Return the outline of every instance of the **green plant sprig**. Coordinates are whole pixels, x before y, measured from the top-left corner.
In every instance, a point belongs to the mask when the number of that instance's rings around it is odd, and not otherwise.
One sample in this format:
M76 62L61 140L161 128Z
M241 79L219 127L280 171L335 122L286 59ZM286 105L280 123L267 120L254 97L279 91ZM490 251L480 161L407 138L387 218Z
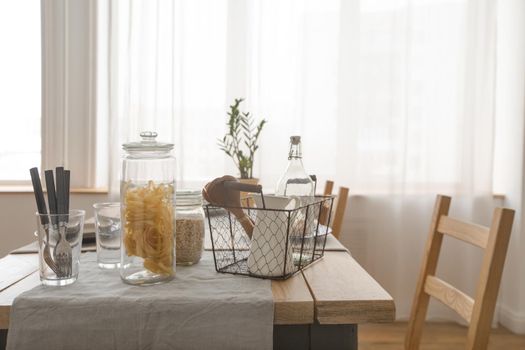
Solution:
M234 104L230 106L230 111L227 113L229 117L227 122L228 132L222 139L218 139L218 145L221 150L231 157L240 173L240 177L244 179L253 178L253 166L255 153L259 147L257 144L262 130L267 121L263 119L254 126L254 121L249 112L241 112L239 106L245 99L234 99Z

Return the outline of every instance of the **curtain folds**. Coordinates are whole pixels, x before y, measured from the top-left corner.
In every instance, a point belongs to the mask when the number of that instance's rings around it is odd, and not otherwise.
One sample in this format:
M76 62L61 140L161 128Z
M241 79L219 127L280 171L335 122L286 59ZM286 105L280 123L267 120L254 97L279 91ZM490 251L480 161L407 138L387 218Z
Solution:
M496 20L495 1L489 0L310 0L260 1L224 0L129 0L110 2L107 12L108 34L107 54L110 137L110 173L112 194L118 194L120 144L137 139L140 131L148 129L156 130L161 140L174 142L178 165L178 177L183 186L197 186L214 177L236 172L232 162L219 151L215 141L225 133L226 111L234 98L245 97L242 109L269 121L263 130L254 173L268 189L273 187L287 164L288 136L302 134L305 167L321 179L336 179L336 185L349 186L352 196L345 221L343 240L363 266L395 297L399 318L407 318L414 290L436 193L453 195L451 214L487 225L495 204L492 199L495 48ZM477 251L447 240L439 269L441 275L467 292L474 291L480 258ZM452 314L433 304L429 314L431 318L453 318Z

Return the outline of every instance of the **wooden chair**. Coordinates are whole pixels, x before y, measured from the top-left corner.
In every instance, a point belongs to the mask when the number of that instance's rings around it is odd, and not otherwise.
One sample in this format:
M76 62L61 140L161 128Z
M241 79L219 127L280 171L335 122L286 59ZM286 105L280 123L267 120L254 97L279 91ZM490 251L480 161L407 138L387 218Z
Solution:
M332 234L338 239L340 238L341 229L344 215L346 208L348 197L349 189L346 187L340 187L337 197L336 204L336 208L331 221ZM320 219L320 223L326 225L329 219L330 209L332 208L324 207L321 212ZM332 194L334 182L328 179L325 184L323 195L327 196Z
M481 350L487 347L496 302L513 221L514 211L510 209L495 208L490 228L454 219L448 216L451 197L438 195L436 200L428 239L418 281L405 341L405 350L418 350L430 296L434 297L452 309L468 322L469 326L468 331L466 349L471 350ZM444 234L482 248L484 252L480 275L474 299L441 279L435 276L441 246Z

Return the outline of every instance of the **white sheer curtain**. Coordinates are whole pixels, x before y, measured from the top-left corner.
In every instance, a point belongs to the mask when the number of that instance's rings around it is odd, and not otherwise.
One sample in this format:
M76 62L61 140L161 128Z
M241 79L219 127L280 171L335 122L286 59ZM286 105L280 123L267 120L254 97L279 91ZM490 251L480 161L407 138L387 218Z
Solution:
M195 186L224 173L235 173L232 162L219 151L215 141L225 133L226 110L235 97L246 97L243 108L268 121L263 131L254 174L271 189L286 166L289 134L300 134L303 138L304 163L308 171L350 187L352 196L345 221L343 241L369 272L394 296L400 319L408 315L435 194L442 193L454 196L452 214L487 224L493 205L492 196L495 4L494 0L309 0L260 1L226 0L173 1L169 0L122 0L111 2L108 9L109 106L112 192L117 192L120 146L123 142L136 139L142 129L158 130L160 140L175 142L179 179L187 186ZM471 250L452 258L463 247L447 241L439 272L446 278L471 293L477 278L479 255ZM430 317L452 317L443 308L431 306Z

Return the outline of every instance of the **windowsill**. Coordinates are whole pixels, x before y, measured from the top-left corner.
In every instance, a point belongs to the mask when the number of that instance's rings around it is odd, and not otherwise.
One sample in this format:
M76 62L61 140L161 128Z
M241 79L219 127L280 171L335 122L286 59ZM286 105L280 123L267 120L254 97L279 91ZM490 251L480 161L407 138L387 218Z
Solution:
M10 193L8 194L17 193L32 193L33 191L32 186L22 185L0 185L0 195L4 193ZM102 187L100 188L72 188L70 193L79 194L105 194L109 193L108 188ZM506 197L505 194L499 193L494 193L492 198L499 200L505 200ZM354 195L351 192L350 195Z
M32 186L28 186L24 185L16 186L2 185L0 188L0 194L7 193L11 194L20 193L32 193L33 191ZM72 188L69 193L78 194L108 194L108 188L103 187L101 188Z

